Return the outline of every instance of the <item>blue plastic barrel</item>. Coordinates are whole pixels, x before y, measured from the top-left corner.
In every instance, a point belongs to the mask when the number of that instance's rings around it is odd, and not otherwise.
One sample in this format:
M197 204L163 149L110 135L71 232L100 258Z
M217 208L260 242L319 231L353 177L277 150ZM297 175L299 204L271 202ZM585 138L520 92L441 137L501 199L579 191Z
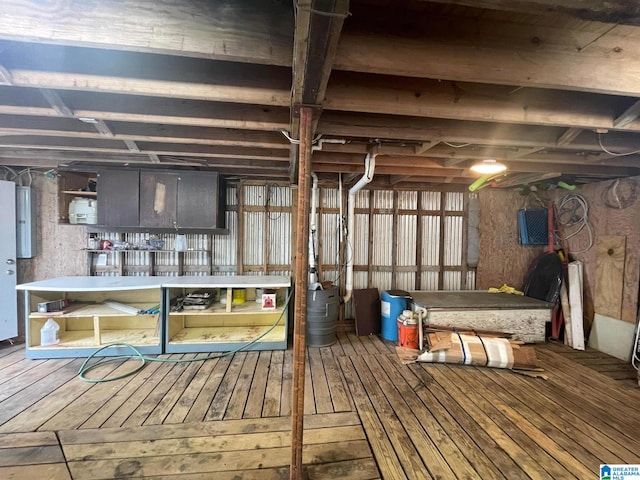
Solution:
M408 292L401 290L392 290L388 291L383 291L381 295L381 335L383 339L396 342L398 341L398 335L397 318L401 315L403 310L407 309L408 300L411 298Z

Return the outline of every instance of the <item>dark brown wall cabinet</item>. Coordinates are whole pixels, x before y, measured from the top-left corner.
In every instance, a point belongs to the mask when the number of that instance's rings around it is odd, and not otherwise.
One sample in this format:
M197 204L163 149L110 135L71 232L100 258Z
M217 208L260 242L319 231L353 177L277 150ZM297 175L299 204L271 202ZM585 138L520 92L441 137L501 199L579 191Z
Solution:
M134 170L105 170L99 172L97 178L98 205L97 209L98 219L98 224L107 226L130 227L139 227L139 172Z
M124 231L141 231L199 233L226 233L224 220L225 200L225 189L224 182L216 172L171 171L118 169L106 169L100 172L98 179L99 198L98 207L98 222L101 227L109 227Z

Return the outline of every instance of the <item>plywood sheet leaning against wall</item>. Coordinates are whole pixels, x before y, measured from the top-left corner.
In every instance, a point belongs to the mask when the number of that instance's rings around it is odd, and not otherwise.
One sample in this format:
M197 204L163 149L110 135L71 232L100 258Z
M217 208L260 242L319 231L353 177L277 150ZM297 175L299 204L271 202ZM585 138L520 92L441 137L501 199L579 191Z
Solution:
M626 253L626 264L624 269L621 312L618 318L626 322L635 323L638 302L640 256L640 206L640 176L614 181L602 182L579 186L573 193L578 193L584 197L589 204L588 219L595 239L603 235L625 236L628 247ZM584 251L589 242L586 231L568 240L569 251L572 257L584 261L584 301L585 331L589 333L594 316L594 296L596 289L596 247ZM566 192L557 190L556 202L560 201Z
M625 255L626 245L626 236L621 236L602 235L597 237L596 242L596 282L594 296L594 306L595 312L604 315L617 319L621 319L624 278Z
M476 289L483 289L500 286L505 283L518 289L522 288L525 275L529 266L535 257L544 251L544 247L538 246L523 246L518 243L517 220L517 211L527 205L527 197L523 196L518 190L494 189L487 188L478 192L480 203L480 226L479 230L480 248L476 279Z

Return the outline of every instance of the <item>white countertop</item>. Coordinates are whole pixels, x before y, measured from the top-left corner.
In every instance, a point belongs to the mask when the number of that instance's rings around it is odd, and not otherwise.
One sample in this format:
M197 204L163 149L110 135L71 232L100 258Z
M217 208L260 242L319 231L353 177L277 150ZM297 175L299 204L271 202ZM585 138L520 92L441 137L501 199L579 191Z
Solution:
M287 276L257 275L251 275L239 276L235 275L233 276L193 276L171 277L165 277L161 286L171 288L218 288L222 287L237 288L268 288L291 287L291 278Z
M116 277L96 276L72 276L55 278L18 285L16 290L41 291L79 292L102 291L135 290L166 287L171 288L218 288L222 287L239 288L266 288L291 287L290 276L275 276L257 275L255 276L186 276L178 277L140 276L120 276Z
M136 290L154 288L161 289L163 277L121 276L117 277L97 276L70 276L55 278L18 285L16 289L20 290L39 291L82 292L97 291Z

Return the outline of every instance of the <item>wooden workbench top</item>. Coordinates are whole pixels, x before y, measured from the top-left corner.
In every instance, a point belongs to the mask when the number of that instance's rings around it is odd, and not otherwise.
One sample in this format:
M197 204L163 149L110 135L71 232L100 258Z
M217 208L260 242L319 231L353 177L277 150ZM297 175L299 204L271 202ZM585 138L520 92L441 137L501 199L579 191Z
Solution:
M415 303L419 306L430 310L441 309L451 310L460 309L550 309L553 305L547 302L525 296L501 293L489 293L486 291L473 290L475 291L415 291L409 292Z

